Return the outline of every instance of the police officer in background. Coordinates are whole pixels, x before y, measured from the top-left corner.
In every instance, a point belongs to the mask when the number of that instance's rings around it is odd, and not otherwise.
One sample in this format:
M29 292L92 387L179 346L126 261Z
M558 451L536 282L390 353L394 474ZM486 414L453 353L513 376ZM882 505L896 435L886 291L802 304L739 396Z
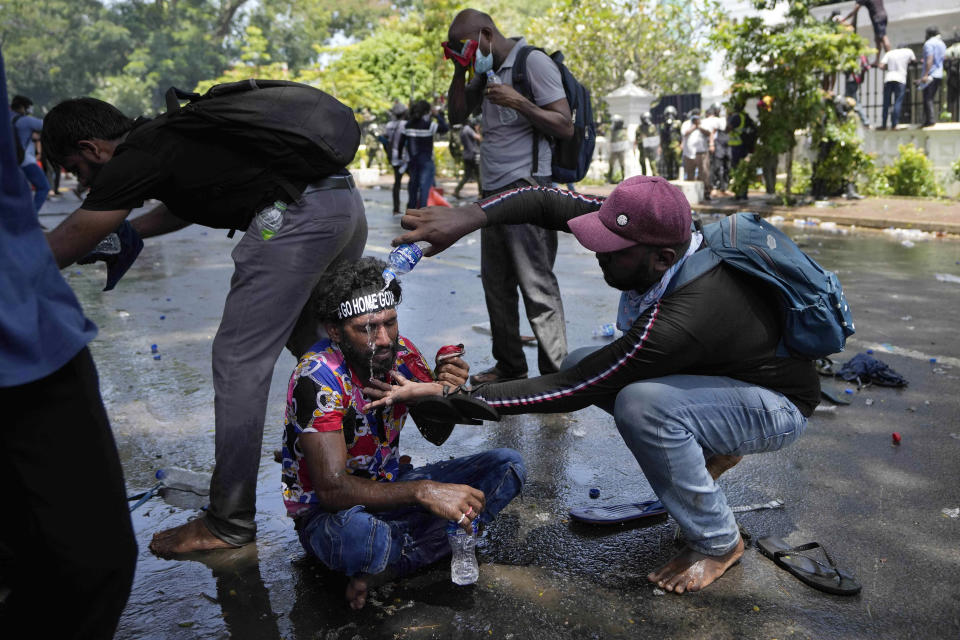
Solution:
M657 127L652 121L652 116L650 112L646 111L641 116L641 121L636 131L635 138L636 144L638 149L641 173L646 176L646 163L649 162L650 171L650 175L658 175L658 156L660 153L660 137Z
M677 180L679 173L679 165L681 153L681 139L680 124L677 109L671 105L664 109L664 121L660 127L660 144L662 155L661 175L668 180Z

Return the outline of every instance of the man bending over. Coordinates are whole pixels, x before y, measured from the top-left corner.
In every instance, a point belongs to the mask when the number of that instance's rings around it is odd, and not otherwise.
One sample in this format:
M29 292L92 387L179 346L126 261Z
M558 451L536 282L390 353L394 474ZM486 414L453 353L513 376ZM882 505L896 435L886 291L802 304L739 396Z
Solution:
M536 186L443 213L434 208L409 212L402 221L405 228L416 230L396 240L429 240L438 251L475 228L496 224L529 223L574 233L582 245L595 252L606 283L622 292L618 322L625 335L602 348L572 352L559 372L537 378L482 385L472 392L505 414L574 411L594 403L612 414L620 432L660 500L682 528L687 547L647 577L662 588L679 593L706 588L742 556L744 546L732 512L715 477L744 455L776 450L797 440L819 399L819 380L811 360L776 356L781 330L779 302L760 282L723 263L670 292L666 290L673 277L682 278L686 258L701 248L701 233L691 233L690 206L680 190L661 178L637 176L621 183L607 199ZM388 400L402 403L418 390L395 386Z
M526 473L519 452L504 448L415 468L399 453L399 437L409 410L403 403L371 409L365 391L389 389L390 377L404 385L417 387L426 395L439 395L466 382L469 368L460 357L438 362L436 380L416 346L399 334L396 306L402 298L398 280L382 291L384 262L367 256L355 263L342 263L318 291L314 312L330 336L314 344L299 362L288 387L283 456L283 498L304 548L331 569L349 576L345 597L354 610L364 607L370 576L404 576L450 553L446 532L447 523L452 520L472 532L471 520L488 523L521 491Z

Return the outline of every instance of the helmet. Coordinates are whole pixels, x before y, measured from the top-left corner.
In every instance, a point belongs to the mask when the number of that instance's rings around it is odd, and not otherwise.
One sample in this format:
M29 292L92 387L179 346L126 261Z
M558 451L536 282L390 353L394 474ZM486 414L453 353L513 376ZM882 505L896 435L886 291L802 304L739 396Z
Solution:
M652 119L652 115L650 111L645 111L641 116L641 120L646 123L649 123Z
M670 105L665 108L664 113L665 116L676 117L678 113L676 107Z
M711 104L708 108L706 113L709 115L719 115L721 110L721 105L715 102Z

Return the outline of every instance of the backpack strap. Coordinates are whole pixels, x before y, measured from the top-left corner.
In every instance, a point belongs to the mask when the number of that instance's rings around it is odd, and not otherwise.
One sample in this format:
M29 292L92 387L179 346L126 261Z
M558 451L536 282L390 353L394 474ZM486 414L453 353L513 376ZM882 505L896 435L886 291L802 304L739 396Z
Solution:
M529 100L535 104L534 99L527 72L527 59L534 50L546 53L542 48L526 45L518 53L515 59L514 65L511 71L511 83L514 89ZM535 127L531 126L533 133L532 161L530 175L533 176L536 172L539 166L539 144L541 136L540 132Z

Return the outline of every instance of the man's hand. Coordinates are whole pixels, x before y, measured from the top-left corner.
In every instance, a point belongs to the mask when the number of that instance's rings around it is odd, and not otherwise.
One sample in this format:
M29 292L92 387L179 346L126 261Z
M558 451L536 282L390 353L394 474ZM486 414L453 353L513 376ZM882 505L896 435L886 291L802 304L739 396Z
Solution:
M411 231L392 240L392 246L424 240L428 241L432 246L423 253L427 256L433 256L448 248L463 236L485 226L487 219L483 210L476 203L456 208L437 206L408 210L401 220L401 226Z
M532 103L512 87L505 84L496 84L488 83L485 90L485 96L491 102L498 105L512 108L519 111L523 110Z
M424 508L437 517L456 522L469 533L472 533L471 521L485 509L485 497L483 492L467 485L443 483L426 480L420 483L417 492L417 500Z
M469 373L469 366L467 362L460 357L450 357L436 363L435 370L438 382L448 384L452 387L457 387L466 383Z
M370 380L363 390L363 395L374 400L366 406L368 411L382 407L389 407L395 404L415 404L417 400L426 397L442 395L442 384L435 382L412 382L395 370L390 372L397 384L393 385L377 380Z

